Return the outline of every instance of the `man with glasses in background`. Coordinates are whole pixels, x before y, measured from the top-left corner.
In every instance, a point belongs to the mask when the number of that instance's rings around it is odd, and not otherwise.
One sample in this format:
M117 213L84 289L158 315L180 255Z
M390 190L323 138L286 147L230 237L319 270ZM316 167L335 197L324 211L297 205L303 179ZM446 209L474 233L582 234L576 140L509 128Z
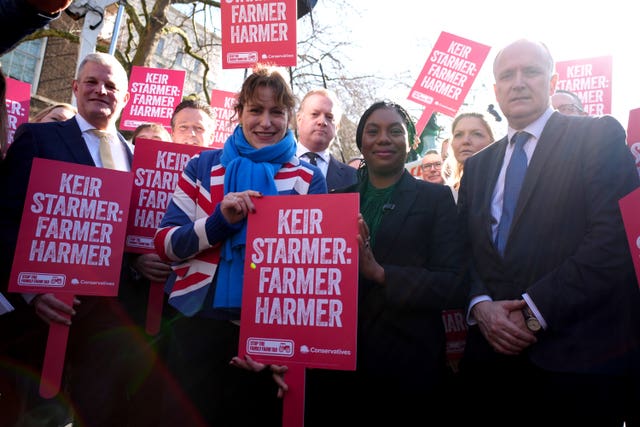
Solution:
M551 97L552 108L559 112L566 115L571 115L584 116L589 115L584 110L583 104L580 99L575 93L565 90L558 89Z
M434 183L439 184L444 184L444 179L441 173L443 162L442 157L438 151L434 149L431 149L427 151L422 159L421 165L422 175L423 180Z

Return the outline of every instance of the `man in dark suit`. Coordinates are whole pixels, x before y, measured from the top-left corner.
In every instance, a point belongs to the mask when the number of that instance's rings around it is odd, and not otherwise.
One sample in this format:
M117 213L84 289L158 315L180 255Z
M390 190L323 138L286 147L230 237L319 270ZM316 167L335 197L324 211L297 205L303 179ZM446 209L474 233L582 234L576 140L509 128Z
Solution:
M309 92L303 97L296 119L298 143L297 157L319 167L326 179L329 192L354 184L357 180L357 169L337 160L329 151L330 145L336 136L342 113L337 98L333 92L325 89L317 89Z
M549 102L557 81L552 55L544 44L520 39L498 52L493 65L495 95L508 123L508 135L466 161L458 203L470 253L469 333L460 369L468 383L470 409L466 412L476 425L540 425L621 426L628 407L638 406L637 396L633 397L631 379L638 366L640 294L617 201L637 188L640 183L622 126L612 117L569 117L553 111ZM519 195L514 196L516 168L524 173ZM525 155L523 168L516 165L522 149ZM516 133L526 133L525 138L512 138ZM509 228L500 222L512 220Z
M132 152L124 137L117 132L116 121L129 98L127 73L114 56L102 53L93 53L86 56L79 65L77 77L73 82L73 92L77 101L78 114L72 119L62 122L25 124L19 128L3 162L0 177L0 208L2 215L0 222L0 261L2 265L2 290L6 290L7 283L33 161L35 157L127 171L131 170ZM128 383L143 366L140 356L144 349L137 353L135 334L129 334L131 323L127 321L127 312L122 304L132 283L128 276L130 266L146 276L153 273L154 266L144 262L145 255L132 257L126 255L118 298L79 296L73 307L65 304L53 294L23 295L28 307L48 323L55 322L71 324L65 362L65 385L77 416L90 426L126 425ZM102 132L102 136L95 134L96 130ZM64 315L71 315L70 321Z

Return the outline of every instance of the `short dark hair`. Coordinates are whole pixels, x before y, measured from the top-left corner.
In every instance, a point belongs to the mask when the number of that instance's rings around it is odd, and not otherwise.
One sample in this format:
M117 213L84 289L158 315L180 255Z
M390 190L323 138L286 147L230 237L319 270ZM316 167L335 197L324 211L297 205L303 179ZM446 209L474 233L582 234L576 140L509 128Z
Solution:
M197 109L202 111L215 121L216 117L213 108L209 104L202 100L198 99L194 99L188 98L179 103L175 108L171 120L171 128L173 129L175 125L175 117L178 112L184 109L189 108Z
M579 108L581 112L584 111L584 108L581 100L577 94L573 92L566 90L560 89L556 89L555 93L565 94L571 97L575 102L575 106Z
M389 100L382 100L374 103L363 113L359 121L356 131L356 144L359 150L361 147L365 124L372 113L377 110L385 108L388 109L395 110L402 119L407 129L408 135L408 142L409 146L414 143L414 139L416 136L416 129L413 120L407 111L401 105Z

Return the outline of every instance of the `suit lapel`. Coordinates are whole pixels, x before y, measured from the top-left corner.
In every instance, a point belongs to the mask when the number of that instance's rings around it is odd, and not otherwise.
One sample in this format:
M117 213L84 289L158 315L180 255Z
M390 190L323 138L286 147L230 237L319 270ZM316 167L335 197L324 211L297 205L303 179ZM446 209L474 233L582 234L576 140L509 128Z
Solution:
M486 186L483 190L484 192L484 196L482 200L482 206L487 208L482 210L487 213L487 218L483 219L482 223L485 224L485 232L489 241L494 242L492 226L495 220L492 215L492 211L493 195L504 159L507 145L508 143L508 137L505 137L495 143L495 151L494 155L489 157L489 163L486 165L478 165L478 167L482 168L486 167L486 171L492 171L490 177L486 181ZM481 175L485 173L481 170L477 171ZM483 180L479 178L480 182Z
M66 147L76 163L94 166L96 165L88 149L79 126L75 118L72 118L63 122L59 122L56 128L59 138ZM118 133L118 137L121 143L125 147L129 164L131 167L133 158L133 154L127 143L125 137Z
M524 181L519 195L512 225L512 229L514 228L525 209L539 179L544 172L545 166L554 154L554 150L560 142L563 132L561 131L563 121L559 113L555 113L549 119L544 128L528 166Z
M70 119L60 123L56 128L60 141L66 148L76 163L92 166L96 166L88 149L79 126L75 118Z
M485 206L489 206L489 211L491 210L492 198L505 156L506 149L508 142L508 137L504 137L496 143L495 151L495 155L490 158L491 163L487 165L487 170L492 171L492 175L489 180L486 181L487 186L485 189L485 198L483 202ZM484 173L481 170L480 173Z

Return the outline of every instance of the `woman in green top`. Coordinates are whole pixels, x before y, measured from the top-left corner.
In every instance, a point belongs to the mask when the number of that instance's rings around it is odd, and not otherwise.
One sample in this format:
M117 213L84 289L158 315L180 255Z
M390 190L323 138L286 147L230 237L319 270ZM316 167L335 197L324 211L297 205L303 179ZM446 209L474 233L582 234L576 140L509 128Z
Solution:
M460 285L462 258L461 242L456 221L456 208L451 192L447 187L416 179L405 169L406 156L416 134L414 124L405 109L395 103L384 101L373 104L363 115L357 127L356 142L364 160L359 172L359 183L345 190L360 194L358 335L357 371L325 371L309 370L307 378L307 408L305 427L321 425L441 425L440 420L450 415L446 404L455 400L448 396L447 372L445 360L445 335L441 315L442 309L463 307L465 294Z

